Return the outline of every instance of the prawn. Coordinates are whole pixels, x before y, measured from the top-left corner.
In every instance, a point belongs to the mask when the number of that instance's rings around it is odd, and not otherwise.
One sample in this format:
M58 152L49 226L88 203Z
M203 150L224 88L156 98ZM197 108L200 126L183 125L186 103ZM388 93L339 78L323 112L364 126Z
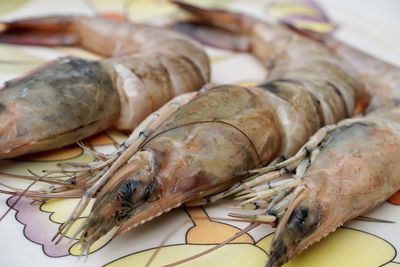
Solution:
M324 126L311 137L294 156L276 161L268 166L239 173L250 177L237 183L229 189L210 198L214 200L234 194L240 208L257 210L257 214L249 216L241 214L234 215L248 220L261 221L278 226L271 247L270 257L265 267L279 267L335 230L344 223L376 207L400 189L400 180L398 175L400 168L400 69L357 50L331 38L324 39L324 45L337 55L357 72L363 81L363 86L368 95L369 101L363 116L343 120L338 123ZM237 20L241 15L229 13L221 10L207 11L180 3L185 8L199 15L209 23L231 30L236 26L244 32L256 30L244 27L243 20ZM205 33L209 30L203 25L178 25L178 27L195 27L202 31L201 38L206 41ZM222 42L210 41L218 45L227 46ZM233 22L229 28L223 24L229 21ZM269 34L273 35L274 31L270 29ZM236 38L225 32L232 39ZM269 218L265 216L273 216L274 219ZM210 20L210 13L214 15ZM217 14L221 19L217 20Z
M44 65L22 77L6 82L4 87L0 89L0 158L8 158L30 153L53 149L73 143L106 129L113 125L122 130L132 130L151 113L177 95L196 90L209 81L210 73L209 60L205 52L198 43L176 32L160 27L130 23L126 21L114 21L98 18L64 16L20 20L3 23L3 29L0 33L0 43L28 45L53 46L78 46L107 58L98 61L69 57L60 58Z
M80 234L82 253L87 254L91 245L108 231L115 230L117 235L183 204L201 199L227 189L242 177L234 174L267 165L280 155L291 156L319 129L325 125L335 123L354 114L358 99L363 97L363 89L355 73L351 72L343 61L323 45L295 34L284 28L275 28L251 18L211 12L187 5L193 10L210 15L212 19L221 18L224 23L239 22L248 30L248 48L264 65L269 73L267 82L253 88L230 85L209 85L199 92L181 96L148 117L131 135L122 148L108 159L83 165L65 164L60 168L71 177L64 185L56 185L47 192L38 192L29 190L9 192L39 199L58 197L81 197L80 202L57 234L62 238L86 208L91 197L96 198L89 216L75 234Z
M321 130L303 148L296 156L286 162L282 162L276 170L289 166L296 167L296 174L299 184L294 191L286 194L286 200L271 205L270 211L276 212L280 209L280 221L271 248L271 254L267 267L280 266L300 253L308 247L334 231L345 222L359 216L382 203L400 189L400 180L398 176L400 169L400 117L399 98L400 72L399 68L380 61L343 45L339 45L335 48L337 52L353 62L356 69L371 81L368 85L372 94L372 100L366 116L344 120L337 124ZM252 196L252 201L265 200L262 196L267 191L261 190ZM255 177L268 176L272 174L259 169L251 173L256 173ZM257 185L248 189L253 192L262 187L262 182ZM278 166L273 165L266 168L273 169Z

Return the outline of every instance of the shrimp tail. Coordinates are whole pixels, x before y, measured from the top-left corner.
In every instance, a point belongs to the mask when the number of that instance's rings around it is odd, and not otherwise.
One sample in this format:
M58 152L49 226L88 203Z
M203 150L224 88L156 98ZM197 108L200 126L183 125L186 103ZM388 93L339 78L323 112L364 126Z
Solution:
M196 21L181 21L172 25L172 28L182 33L186 34L204 44L220 48L243 52L249 50L249 41L246 33L251 29L254 19L244 16L241 14L218 9L208 9L189 4L182 1L174 0L172 2L184 10L195 16Z
M79 44L79 37L74 28L77 17L73 16L53 16L49 17L18 20L2 23L4 29L0 35L0 43L24 45L51 46L73 46Z
M186 11L200 19L207 24L222 28L235 33L247 32L251 27L254 19L244 15L220 9L208 9L197 6L187 3L183 1L175 0L170 1Z
M172 28L177 31L187 35L203 44L218 48L225 49L238 52L247 52L249 49L249 40L247 36L242 34L233 33L233 32L211 26L206 24L199 21L180 21L171 25L171 29Z

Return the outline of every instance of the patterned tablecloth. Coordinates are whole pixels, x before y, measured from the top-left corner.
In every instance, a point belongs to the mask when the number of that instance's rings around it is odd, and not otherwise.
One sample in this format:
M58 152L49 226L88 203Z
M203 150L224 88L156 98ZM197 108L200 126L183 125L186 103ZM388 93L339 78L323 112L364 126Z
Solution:
M246 227L248 223L227 221L229 210L223 203L202 207L176 209L109 242L104 240L96 243L88 259L78 259L79 250L76 241L67 238L57 245L50 241L77 201L73 199L47 201L43 204L33 204L23 198L0 224L0 266L7 266L139 266L161 266L203 251L223 241L237 231ZM400 267L400 256L396 254L400 246L400 192L385 204L366 215L371 221L353 220L285 266L302 267L323 266ZM342 1L326 0L321 2L332 17L340 26L336 37L400 66L400 18L398 14L400 3L395 0L373 1ZM5 20L52 14L104 14L116 16L124 14L134 21L161 23L180 12L164 0L72 0L66 1L44 0L0 0L0 19ZM220 249L181 266L263 266L268 256L268 248L274 230L268 226L260 226ZM91 58L96 56L78 49L66 48L54 49L0 45L0 84L52 59L67 54ZM212 60L212 81L251 84L261 81L265 73L260 64L249 55L207 48ZM34 172L55 168L56 163L66 161L87 161L91 158L76 145L57 150L12 160L0 160L0 173L27 174L28 169ZM265 19L268 1L256 0L243 1L239 0L191 0L195 2L248 12ZM88 145L103 151L109 151L115 143L120 143L127 136L115 130L110 130L84 141ZM0 214L4 213L13 200L4 195L0 195ZM28 184L23 181L6 181L2 179L2 183L9 182L25 188Z

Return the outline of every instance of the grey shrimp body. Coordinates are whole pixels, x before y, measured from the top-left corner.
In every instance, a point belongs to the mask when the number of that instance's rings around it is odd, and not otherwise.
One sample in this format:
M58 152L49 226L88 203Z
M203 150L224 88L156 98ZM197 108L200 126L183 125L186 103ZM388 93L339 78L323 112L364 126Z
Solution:
M156 110L172 98L183 93L197 90L209 81L210 69L208 58L200 45L182 35L161 27L137 24L121 21L114 21L98 18L76 17L48 17L22 20L4 23L4 29L0 34L0 43L51 46L78 46L108 58L96 61L69 57L61 58L44 65L23 77L7 82L4 88L0 89L0 116L2 123L0 129L0 158L9 158L24 154L48 150L70 144L101 131L114 125L121 130L132 130L152 112Z

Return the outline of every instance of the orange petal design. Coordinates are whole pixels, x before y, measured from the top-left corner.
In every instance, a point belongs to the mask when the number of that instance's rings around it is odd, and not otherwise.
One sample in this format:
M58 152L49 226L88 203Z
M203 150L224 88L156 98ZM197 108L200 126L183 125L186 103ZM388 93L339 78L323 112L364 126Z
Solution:
M125 15L117 12L103 12L105 13L100 13L99 16L106 19L110 20L119 21L126 21L126 19Z
M114 144L114 141L107 135L103 133L101 133L96 135L95 135L86 139L85 140L84 142L89 145L96 146L106 145L110 145Z
M223 242L237 233L241 230L231 225L213 221L212 222L202 207L191 207L186 209L187 212L191 218L195 226L190 229L189 230L186 235L186 239L188 244L218 244ZM254 243L253 239L247 234L245 234L230 242L233 243Z
M260 84L261 82L262 81L249 80L245 80L247 81L242 81L238 83L240 85L246 87L254 87Z
M388 199L388 202L395 205L400 205L400 190Z
M70 146L62 148L61 148L49 151L25 155L17 158L17 160L30 161L39 162L52 161L56 161L72 159L77 157L83 153L83 151L80 147L76 146Z

